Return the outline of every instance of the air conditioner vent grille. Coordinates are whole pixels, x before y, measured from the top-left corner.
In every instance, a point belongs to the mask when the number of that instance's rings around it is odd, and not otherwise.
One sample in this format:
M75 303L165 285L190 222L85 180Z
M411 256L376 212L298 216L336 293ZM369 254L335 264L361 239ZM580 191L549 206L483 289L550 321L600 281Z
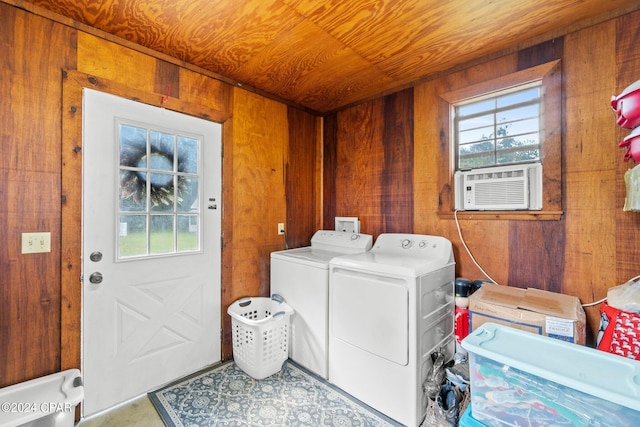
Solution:
M476 204L480 206L487 205L502 205L506 206L513 205L523 205L527 202L525 199L525 180L515 181L506 181L487 183L477 183L475 189Z

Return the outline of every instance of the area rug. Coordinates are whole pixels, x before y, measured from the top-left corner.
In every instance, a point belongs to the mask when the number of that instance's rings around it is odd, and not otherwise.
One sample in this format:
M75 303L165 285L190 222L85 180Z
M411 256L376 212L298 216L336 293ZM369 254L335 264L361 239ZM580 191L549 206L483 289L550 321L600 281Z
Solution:
M280 372L262 380L255 380L230 361L180 380L148 395L166 425L170 427L241 426L331 426L335 427L396 426L400 425L357 400L291 361L287 361Z

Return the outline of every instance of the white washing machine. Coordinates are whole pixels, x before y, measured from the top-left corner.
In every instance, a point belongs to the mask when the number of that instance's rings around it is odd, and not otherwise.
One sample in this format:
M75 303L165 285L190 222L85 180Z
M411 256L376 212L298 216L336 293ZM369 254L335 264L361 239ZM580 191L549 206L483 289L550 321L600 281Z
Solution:
M271 293L280 294L295 311L291 318L291 338L289 348L289 358L325 379L328 375L328 343L329 261L338 255L353 254L368 251L372 246L373 240L372 235L324 230L318 230L311 239L311 246L280 251L271 253L271 268L270 279Z
M381 234L369 252L333 258L330 264L330 302L329 381L358 399L393 419L410 427L418 426L424 417L428 398L423 391L423 384L432 365L431 353L443 348L448 361L452 358L455 350L454 321L454 260L451 242L442 237L410 234Z

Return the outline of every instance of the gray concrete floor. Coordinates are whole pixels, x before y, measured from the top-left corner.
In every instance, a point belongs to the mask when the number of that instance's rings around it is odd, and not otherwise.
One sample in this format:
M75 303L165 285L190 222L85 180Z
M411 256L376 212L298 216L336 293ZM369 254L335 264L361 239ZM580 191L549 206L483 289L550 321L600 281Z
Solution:
M108 411L85 419L81 419L76 425L78 427L103 427L124 426L147 427L164 427L165 425L148 397L145 395Z

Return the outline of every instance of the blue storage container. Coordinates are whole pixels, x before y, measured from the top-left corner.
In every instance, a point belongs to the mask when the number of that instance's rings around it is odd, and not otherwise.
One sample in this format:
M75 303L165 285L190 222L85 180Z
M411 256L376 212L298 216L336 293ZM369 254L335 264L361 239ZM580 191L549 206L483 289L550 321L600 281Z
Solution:
M458 423L458 427L486 427L486 425L479 421L473 418L471 405L468 405Z
M471 392L471 404L474 418L488 426L498 427L519 425L534 426L607 426L616 427L640 425L640 362L579 345L565 342L502 325L486 323L463 340L462 347L469 352Z

